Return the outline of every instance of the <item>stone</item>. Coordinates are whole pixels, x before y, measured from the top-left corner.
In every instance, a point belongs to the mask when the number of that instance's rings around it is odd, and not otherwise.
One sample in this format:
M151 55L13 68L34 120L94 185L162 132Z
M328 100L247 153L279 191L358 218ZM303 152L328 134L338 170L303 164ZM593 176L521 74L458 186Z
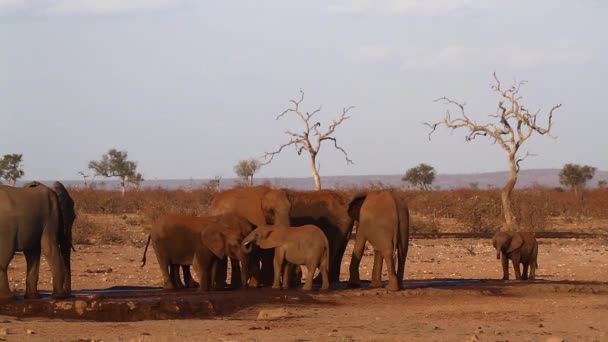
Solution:
M32 330L30 329L27 329L26 332L27 335L32 335L36 333Z
M280 308L278 309L274 309L262 310L258 313L257 320L275 320L287 317L291 314L284 308Z
M4 327L2 328L0 328L0 335L4 336L9 334L9 332L8 328Z
M550 336L544 341L547 342L566 342L566 341L563 337L555 336Z

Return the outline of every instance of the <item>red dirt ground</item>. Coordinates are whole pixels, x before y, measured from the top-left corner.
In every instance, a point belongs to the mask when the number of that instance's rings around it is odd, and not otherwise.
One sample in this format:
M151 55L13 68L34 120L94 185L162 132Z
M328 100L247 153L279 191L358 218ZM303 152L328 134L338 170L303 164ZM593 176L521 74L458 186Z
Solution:
M212 319L191 319L113 323L40 318L18 318L0 315L0 341L193 341L432 341L608 341L608 247L606 238L581 239L540 239L538 278L549 282L523 283L514 281L486 286L475 282L480 279L498 279L501 275L500 265L489 240L473 239L415 239L411 240L406 269L406 285L413 287L393 294L383 289L340 289L322 292L256 290L243 292L243 296L267 295L284 300L271 303L251 305L225 316ZM102 289L114 286L160 286L160 275L153 251L148 251L148 264L143 268L139 267L143 248L123 245L79 245L73 259L73 289ZM22 255L17 255L11 264L9 274L11 286L22 293L25 287L25 263ZM287 317L269 321L256 319L260 310L285 309ZM47 265L42 263L39 289L50 290L50 272ZM372 256L368 252L361 266L362 279L370 279ZM352 241L344 257L341 280L347 280ZM441 288L441 279L461 280L466 286ZM431 287L416 287L416 280L430 281ZM140 241L144 235L138 231L136 240Z

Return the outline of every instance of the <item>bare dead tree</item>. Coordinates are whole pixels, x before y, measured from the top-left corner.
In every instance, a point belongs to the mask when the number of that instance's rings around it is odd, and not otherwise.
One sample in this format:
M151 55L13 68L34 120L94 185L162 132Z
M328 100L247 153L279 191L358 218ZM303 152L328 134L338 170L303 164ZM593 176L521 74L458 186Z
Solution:
M317 159L321 146L324 141L329 141L333 142L335 148L343 153L347 164L351 164L354 162L349 158L345 149L339 146L337 140L333 135L337 127L346 120L350 118L348 115L349 111L355 107L352 106L342 109L341 116L331 124L325 132L320 132L321 123L313 121L313 117L321 111L321 107L311 112L305 112L301 110L300 106L304 99L304 92L300 91L301 97L297 100L291 99L290 101L294 107L287 109L277 116L276 121L290 112L298 116L304 124L304 130L300 133L296 133L287 129L284 133L291 137L288 142L283 144L273 152L266 152L264 157L267 161L261 165L269 164L277 154L279 154L285 148L289 146L294 146L299 156L305 150L310 156L310 165L317 191L321 189L321 182L319 172L319 166Z
M435 100L457 109L457 117L453 118L449 108L443 120L433 123L424 123L432 129L429 133L429 141L431 136L439 126L443 125L454 130L461 128L468 130L465 140L470 142L479 136L488 137L493 144L497 144L508 154L509 168L509 179L502 189L501 198L505 227L502 229L513 230L516 222L512 207L511 196L516 183L521 161L532 155L528 151L522 156L519 151L524 142L534 134L547 135L555 139L551 134L553 112L561 106L561 104L553 106L549 112L546 128L537 123L539 111L532 113L521 102L520 90L525 81L519 82L515 81L505 89L494 72L493 76L495 82L490 88L500 96L496 114L490 115L496 122L485 124L479 124L470 118L465 109L465 103L461 103L446 97Z

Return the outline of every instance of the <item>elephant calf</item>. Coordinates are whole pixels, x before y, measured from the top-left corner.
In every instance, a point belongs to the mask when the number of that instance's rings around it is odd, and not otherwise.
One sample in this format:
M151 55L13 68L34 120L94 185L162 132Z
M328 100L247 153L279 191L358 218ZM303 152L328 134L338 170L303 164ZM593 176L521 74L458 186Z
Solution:
M509 280L508 262L510 258L512 262L516 279L519 280L534 280L535 276L535 271L538 266L537 262L538 246L534 232L521 232L499 231L493 236L492 241L493 245L497 252L497 260L502 258L503 280ZM523 264L523 275L520 270L520 263Z
M276 225L272 226L266 225L253 230L243 241L243 245L247 245L254 242L259 246L264 249L274 248L274 279L272 288L276 289L289 288L290 265L305 265L308 271L308 275L303 290L311 290L313 282L314 272L318 268L322 278L322 285L321 289L325 290L329 288L328 268L329 264L329 244L325 235L321 229L314 225L306 225L298 227L291 227ZM282 288L280 279L281 273L283 274Z

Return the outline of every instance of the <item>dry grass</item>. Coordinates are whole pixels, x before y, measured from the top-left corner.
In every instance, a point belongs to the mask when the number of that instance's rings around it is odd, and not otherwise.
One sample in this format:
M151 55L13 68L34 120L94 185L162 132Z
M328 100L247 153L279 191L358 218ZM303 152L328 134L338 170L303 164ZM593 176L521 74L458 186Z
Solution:
M134 245L141 245L152 222L167 213L179 213L195 215L205 215L208 207L217 192L209 187L191 190L177 190L151 189L129 192L123 199L118 191L87 189L70 189L76 204L78 215L74 228L74 243L79 244L104 243L130 243ZM499 190L495 189L488 190L468 189L432 191L393 190L380 183L371 184L369 188L344 188L336 189L348 197L360 191L384 189L396 191L407 200L412 216L412 231L420 233L459 232L493 232L501 225L502 216ZM572 193L557 189L537 188L515 190L513 197L513 204L517 219L522 227L535 231L562 229L572 226L584 228L595 222L606 222L608 218L608 189L591 189L585 191L582 199L575 197ZM134 236L134 230L142 233Z

